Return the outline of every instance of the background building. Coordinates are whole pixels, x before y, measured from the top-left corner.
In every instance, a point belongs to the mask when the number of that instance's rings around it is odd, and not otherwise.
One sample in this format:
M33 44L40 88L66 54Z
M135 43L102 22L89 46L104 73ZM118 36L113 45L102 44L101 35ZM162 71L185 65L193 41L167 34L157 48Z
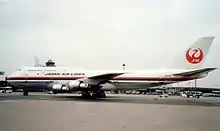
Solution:
M5 80L5 72L4 71L0 71L0 87L4 87L6 83Z

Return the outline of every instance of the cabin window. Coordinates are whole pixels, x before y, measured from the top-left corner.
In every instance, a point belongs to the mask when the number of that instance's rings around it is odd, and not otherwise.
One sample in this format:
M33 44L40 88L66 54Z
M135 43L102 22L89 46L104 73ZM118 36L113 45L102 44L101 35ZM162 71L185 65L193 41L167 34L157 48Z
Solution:
M57 71L55 70L44 70L47 71Z
M17 71L21 71L21 69L17 69Z
M30 71L42 71L40 70L27 70Z

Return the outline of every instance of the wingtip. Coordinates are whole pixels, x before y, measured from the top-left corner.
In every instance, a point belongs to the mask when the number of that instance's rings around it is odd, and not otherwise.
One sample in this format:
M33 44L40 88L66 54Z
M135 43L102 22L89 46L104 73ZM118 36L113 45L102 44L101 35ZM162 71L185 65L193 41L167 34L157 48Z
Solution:
M215 67L213 67L215 68L211 67L209 69L213 71L219 69Z
M206 37L202 37L200 38L207 39L214 39L216 37L214 36L204 36Z

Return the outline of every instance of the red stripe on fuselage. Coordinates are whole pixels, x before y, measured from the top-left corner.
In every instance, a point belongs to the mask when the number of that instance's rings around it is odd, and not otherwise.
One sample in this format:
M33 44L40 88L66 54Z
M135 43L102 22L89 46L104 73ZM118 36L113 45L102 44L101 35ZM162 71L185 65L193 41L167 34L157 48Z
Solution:
M189 80L198 79L199 77L177 76L179 77L117 77L110 79L113 80L129 80L133 81L131 80L140 81L185 81ZM74 80L82 78L88 78L86 77L69 76L61 76L63 77L59 76L13 76L5 78L8 80Z

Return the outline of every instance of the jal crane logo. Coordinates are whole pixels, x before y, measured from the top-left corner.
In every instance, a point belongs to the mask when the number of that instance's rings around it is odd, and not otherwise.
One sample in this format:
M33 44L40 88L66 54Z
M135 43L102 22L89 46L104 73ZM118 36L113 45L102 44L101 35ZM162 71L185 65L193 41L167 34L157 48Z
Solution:
M203 51L199 48L191 48L187 50L186 55L186 60L192 64L196 64L200 63L203 59Z

